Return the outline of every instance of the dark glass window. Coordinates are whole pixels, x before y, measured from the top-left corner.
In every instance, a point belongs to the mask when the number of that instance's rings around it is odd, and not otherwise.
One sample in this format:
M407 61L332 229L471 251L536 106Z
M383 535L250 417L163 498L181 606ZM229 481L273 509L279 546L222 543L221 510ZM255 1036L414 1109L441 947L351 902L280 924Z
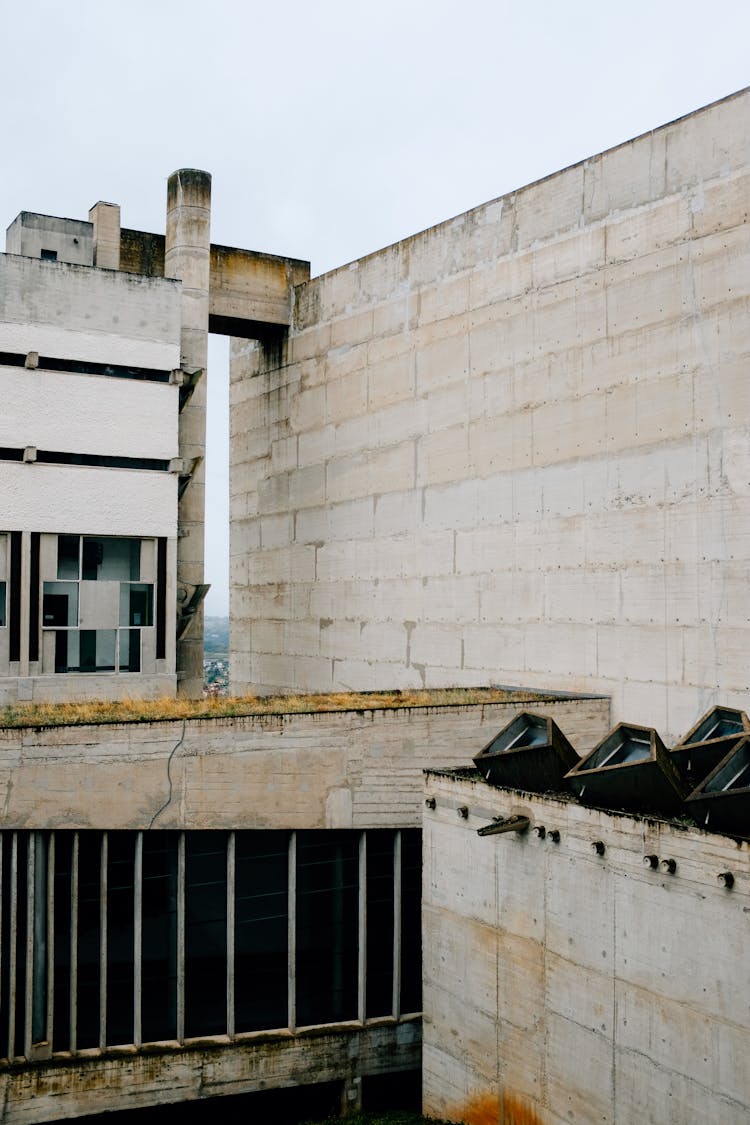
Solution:
M153 584L122 584L120 595L120 626L146 627L153 625Z
M70 581L53 581L43 583L42 619L44 628L78 626L78 583Z
M80 576L79 569L80 537L76 535L59 535L57 542L57 575L58 579L78 580Z
M100 956L100 892L101 870L101 832L89 831L79 834L78 933L77 1045L79 1049L99 1046Z
M0 988L4 1014L0 1024L0 1053L22 1053L26 1028L27 896L30 847L35 858L32 1041L46 1038L47 960L51 930L46 914L48 862L53 858L54 924L54 1022L52 1044L54 1052L98 1047L103 1032L106 1046L133 1043L138 1013L143 1044L175 1039L178 1033L180 933L184 932L184 1032L187 1038L226 1034L231 1021L237 1033L285 1028L288 1020L289 952L289 831L237 831L232 862L228 831L112 831L89 830L78 832L3 832L0 901ZM359 992L358 948L360 907L367 908L365 1016L386 1016L392 1013L396 839L400 834L401 926L401 1011L418 1012L421 1001L420 879L421 848L419 831L370 830L365 834L366 884L359 887L361 833L356 831L296 831L296 948L293 953L297 1026L311 1026L357 1019ZM234 938L234 1019L228 1020L228 950ZM11 975L15 978L15 1013L11 1020L8 1007ZM234 933L228 934L228 899L234 901ZM227 875L234 869L233 896L228 894ZM136 995L138 948L140 952L140 989ZM140 900L140 943L136 931L137 905ZM11 871L14 838L17 854L14 877ZM184 931L180 926L179 903L184 902Z
M142 1037L144 1042L176 1038L177 988L177 913L178 833L171 831L144 833L143 842L142 998Z
M119 634L119 672L139 672L141 668L141 648L140 644L141 638L141 629L120 629Z
M185 931L185 1033L188 1037L211 1034L225 1034L227 1029L226 995L227 991L226 925L227 921L227 833L208 831L186 833L186 908Z
M391 830L369 830L367 834L367 934L366 1014L368 1018L392 1014L393 1004L393 929L394 907L394 842L395 832Z
M82 553L82 578L86 580L119 581L138 581L140 577L140 539L84 537Z
M235 1029L239 1031L286 1027L288 1018L288 865L289 833L281 831L251 831L236 833L235 856L236 884L235 911Z
M357 1019L358 920L358 833L341 831L310 831L297 833L297 896L296 1005L298 1026Z
M0 935L2 942L2 970L0 977L3 1000L3 1018L0 1024L0 1049L4 1056L22 1055L24 1047L24 1008L26 956L26 872L28 865L27 837L22 833L17 834L16 875L13 881L12 833L8 832L3 838L2 873L2 927ZM7 999L10 993L10 967L11 955L15 960L15 973L16 989L15 1018L11 1020ZM15 926L13 917L12 894L14 882L16 891Z
M55 940L54 967L54 1009L53 1042L54 1050L70 1050L70 994L71 972L71 881L73 842L73 832L57 832L55 837L54 918Z
M135 832L111 832L108 837L107 960L107 1031L106 1040L109 1045L133 1043L134 1017L133 989L134 985L134 898Z
M421 833L417 830L402 831L402 883L401 906L402 917L401 938L401 1013L417 1012L421 1010L422 998L421 982L422 972L421 927L421 894L422 864Z

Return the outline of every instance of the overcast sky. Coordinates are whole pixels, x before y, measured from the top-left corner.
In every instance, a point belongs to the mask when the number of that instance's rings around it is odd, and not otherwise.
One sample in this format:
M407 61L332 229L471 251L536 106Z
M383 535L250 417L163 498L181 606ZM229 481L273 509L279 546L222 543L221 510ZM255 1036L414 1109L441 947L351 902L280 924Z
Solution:
M714 101L750 83L750 1L636 0L614 4L605 0L495 0L381 0L366 4L351 0L214 0L201 4L191 0L0 0L3 36L0 96L4 173L0 179L0 223L7 226L21 209L81 218L98 199L121 203L123 226L163 232L167 175L179 167L201 167L213 173L212 241L312 260L313 275L326 271ZM207 549L208 613L227 613L227 341L213 337L210 350Z

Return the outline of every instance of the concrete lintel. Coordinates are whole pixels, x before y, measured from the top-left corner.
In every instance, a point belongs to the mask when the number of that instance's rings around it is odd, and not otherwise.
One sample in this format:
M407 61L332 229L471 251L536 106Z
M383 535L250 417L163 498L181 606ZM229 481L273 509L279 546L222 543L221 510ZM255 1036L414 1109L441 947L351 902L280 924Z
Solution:
M176 1043L150 1047L142 1053L129 1048L102 1053L93 1051L88 1057L61 1058L5 1070L0 1077L4 1099L3 1121L8 1125L56 1120L121 1109L135 1109L178 1102L325 1081L348 1081L364 1075L380 1075L419 1068L421 1049L421 1020L390 1026L312 1029L306 1036L293 1036L286 1032L252 1034L233 1042L180 1047Z
M290 324L292 288L310 278L310 263L303 260L219 245L211 243L210 254L209 304L209 332L271 342ZM121 232L120 267L123 271L152 276L164 276L164 236L124 228Z
M291 292L294 286L310 278L309 262L252 251L212 244L209 292L209 318L211 330L221 332L222 321L232 321L231 328L234 334L244 321L248 327L240 335L257 332L253 324L261 328L268 325L289 326L291 311Z

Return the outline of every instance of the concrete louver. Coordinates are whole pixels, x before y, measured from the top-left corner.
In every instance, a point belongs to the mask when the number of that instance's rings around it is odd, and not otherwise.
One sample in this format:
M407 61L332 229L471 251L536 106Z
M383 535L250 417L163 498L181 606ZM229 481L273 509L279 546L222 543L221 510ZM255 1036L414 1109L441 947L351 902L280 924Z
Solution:
M493 784L537 792L563 791L569 788L564 776L579 760L579 756L555 722L550 717L522 711L473 759L477 768L486 780Z

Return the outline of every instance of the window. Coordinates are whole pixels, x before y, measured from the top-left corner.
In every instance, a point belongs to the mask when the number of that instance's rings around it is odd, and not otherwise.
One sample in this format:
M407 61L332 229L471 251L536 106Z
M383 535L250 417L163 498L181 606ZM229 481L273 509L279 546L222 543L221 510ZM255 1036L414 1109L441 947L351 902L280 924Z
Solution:
M56 673L140 672L142 663L142 630L154 627L154 584L141 581L142 555L155 555L154 541L126 538L61 535L57 537L56 580L44 581L42 589L42 622L44 630L55 630L54 669Z
M259 1031L415 1014L420 978L420 832L412 829L352 831L0 831L0 1056L7 1059L28 1052L35 1043L50 1043L53 1052Z
M297 857L297 1021L302 1025L356 1019L358 1006L357 979L358 887L358 835L344 831L310 832L298 832Z
M40 256L42 260L49 261L57 261L58 257L58 254L56 250L42 248L40 252Z
M9 577L8 564L8 535L0 532L0 628L7 626L6 606L7 592L7 578Z

